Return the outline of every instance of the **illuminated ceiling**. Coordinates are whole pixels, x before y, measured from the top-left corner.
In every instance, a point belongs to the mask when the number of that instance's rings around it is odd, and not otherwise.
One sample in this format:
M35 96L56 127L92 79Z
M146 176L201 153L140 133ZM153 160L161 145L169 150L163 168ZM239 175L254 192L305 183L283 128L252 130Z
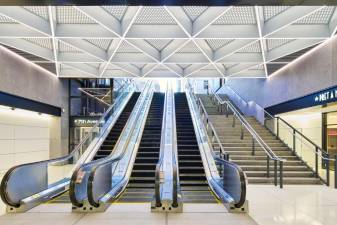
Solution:
M239 77L254 77L265 78L316 45L330 38L336 33L337 13L334 6L284 6L206 7L195 6L183 7L88 6L50 6L10 7L0 6L0 43L15 52L61 77L100 77L104 78L117 77Z

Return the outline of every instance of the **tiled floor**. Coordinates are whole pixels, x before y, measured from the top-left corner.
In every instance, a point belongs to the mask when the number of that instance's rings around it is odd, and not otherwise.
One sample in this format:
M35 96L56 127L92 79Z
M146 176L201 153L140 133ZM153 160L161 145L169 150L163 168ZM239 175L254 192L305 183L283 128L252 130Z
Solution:
M273 186L253 185L248 185L248 197L250 210L249 214L228 214L222 205L212 204L184 204L184 213L172 214L150 213L150 204L114 204L104 213L89 214L71 213L70 205L66 204L48 204L42 205L24 214L18 214L4 215L0 217L0 224L3 225L44 225L48 224L77 225L103 225L108 224L131 225L178 225L182 224L187 225L254 225L258 224L263 225L278 225L282 224L293 225L337 225L337 190L321 186L287 186L282 190Z

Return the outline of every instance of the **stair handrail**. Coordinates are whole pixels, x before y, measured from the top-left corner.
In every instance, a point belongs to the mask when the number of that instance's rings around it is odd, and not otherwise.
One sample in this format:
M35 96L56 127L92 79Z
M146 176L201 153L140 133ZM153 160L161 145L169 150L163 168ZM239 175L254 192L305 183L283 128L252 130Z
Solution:
M84 153L80 152L82 148L86 142L94 133L97 128L102 124L106 117L122 100L122 95L121 95L116 102L110 106L108 110L104 113L96 123L68 155L52 159L28 163L23 164L14 166L7 171L4 176L1 182L0 189L0 196L3 202L12 207L16 208L20 207L21 203L12 201L9 196L9 191L7 190L10 179L19 179L14 177L16 171L21 171L25 168L33 168L37 167L41 171L47 170L48 165L63 165L67 163L74 158L77 153L80 155ZM35 193L44 190L45 188L49 189L50 188L56 188L60 186L56 181L56 186L52 185L48 186L47 184L43 184L36 182L39 187L34 187ZM132 90L132 83L131 86L124 85L123 90L126 94L128 90ZM34 173L26 174L20 179L33 179L26 176L33 176L34 178ZM26 194L22 192L23 198L26 198L32 195L33 192ZM79 162L78 160L74 167L76 167ZM100 135L105 132L99 132L99 136ZM44 172L48 174L48 170ZM66 183L68 179L63 182ZM86 148L84 152L86 153ZM107 127L104 128L107 129Z
M255 155L255 141L259 144L266 154L267 156L267 177L271 176L270 175L270 159L274 161L274 184L276 187L278 182L277 179L278 170L280 175L279 180L280 188L283 188L283 165L286 160L276 155L269 146L269 145L265 143L263 139L255 131L251 126L241 114L231 103L230 101L225 101L220 98L217 94L213 92L212 94L214 95L215 99L217 99L219 105L226 105L233 113L234 114L233 119L233 126L235 126L235 116L241 123L241 138L242 140L244 135L244 131L243 127L245 127L247 131L251 134L253 143L252 148L252 154ZM193 91L191 91L192 95L196 97ZM206 111L205 107L202 109ZM279 168L278 169L277 164L279 164ZM189 86L191 88L190 83ZM228 113L228 109L226 112ZM201 100L200 101L202 104Z
M286 131L293 137L293 146L288 146L296 155L296 146L294 143L297 140L301 141L305 145L309 148L311 152L315 154L315 165L313 169L307 162L306 164L314 173L320 180L328 186L330 185L330 175L329 168L331 163L335 162L335 180L337 180L337 174L336 170L337 166L337 154L334 159L330 157L326 150L325 150L316 144L300 131L293 126L288 122L281 117L276 115L276 117L272 115L262 107L254 101L253 101L259 108L263 110L263 112L271 118L271 120L276 120L276 132L268 127L265 122L264 126L273 133L275 134L278 139L280 139L280 133L279 131L280 121L288 127L292 131ZM325 179L319 174L318 163L319 165L318 158L319 156L324 162L325 160L326 177ZM249 104L242 97L233 90L230 86L226 85L221 88L216 92L218 92L225 87L229 90L242 101L246 104ZM301 137L307 141L305 143L299 138ZM335 182L335 188L337 188L337 182ZM308 143L312 145L313 146L309 146ZM301 159L305 162L303 158Z

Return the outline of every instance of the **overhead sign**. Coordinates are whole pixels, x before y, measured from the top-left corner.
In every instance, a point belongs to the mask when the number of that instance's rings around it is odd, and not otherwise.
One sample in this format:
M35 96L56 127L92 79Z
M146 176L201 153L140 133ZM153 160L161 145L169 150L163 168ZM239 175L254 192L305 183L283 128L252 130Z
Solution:
M315 106L321 105L334 102L337 102L337 86L331 88L320 91L306 96L288 101L283 103L268 107L266 109L269 113L273 114L273 115L282 113L296 110Z
M93 127L98 121L100 117L93 116L89 117L86 117L82 116L80 117L71 117L70 122L71 126L74 127Z
M318 94L314 97L314 101L319 103L323 103L327 102L336 101L337 99L337 88L335 89L326 91Z

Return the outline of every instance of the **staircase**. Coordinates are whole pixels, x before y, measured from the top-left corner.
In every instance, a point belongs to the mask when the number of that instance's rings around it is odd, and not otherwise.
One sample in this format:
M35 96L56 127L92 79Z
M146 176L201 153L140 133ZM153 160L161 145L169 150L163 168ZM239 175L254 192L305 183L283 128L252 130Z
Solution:
M106 138L98 151L97 151L95 157L94 155L94 160L97 160L106 157L111 154L111 153L115 146L123 129L126 124L129 117L135 105L140 94L141 93L137 92L132 95L122 112Z
M214 105L208 95L202 95L204 96L199 96L205 105L206 111L210 110L210 120L214 126L219 136L225 151L229 152L230 159L241 167L246 174L248 179L248 182L252 184L272 184L274 180L273 167L274 169L273 160L270 161L270 176L268 179L266 169L267 167L266 154L262 148L255 142L255 155L252 155L252 140L251 136L247 130L244 131L244 138L240 139L241 127L239 120L235 119L236 126L232 128L233 115L226 116L219 112L214 113ZM280 140L265 127L258 122L254 117L244 116L249 123L260 136L270 147L275 154L280 157L287 160L284 164L283 180L285 184L321 184L321 182L299 157L296 156L287 145Z
M215 203L217 202L215 198L209 188L206 177L204 171L203 165L199 149L194 130L193 124L188 105L187 99L185 93L176 93L175 96L176 129L177 135L177 148L178 154L179 174L180 184L183 202L188 203Z
M154 93L148 114L141 141L138 150L132 173L129 182L125 191L118 200L118 202L150 202L153 200L155 183L155 171L156 165L159 159L161 136L162 123L163 115L165 94L161 93Z

